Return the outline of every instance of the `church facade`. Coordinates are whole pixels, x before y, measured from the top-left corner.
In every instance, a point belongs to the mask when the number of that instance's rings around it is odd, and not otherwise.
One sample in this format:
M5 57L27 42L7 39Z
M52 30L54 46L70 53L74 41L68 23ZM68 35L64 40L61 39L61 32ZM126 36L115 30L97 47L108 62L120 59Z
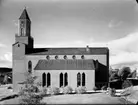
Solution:
M34 43L34 39L31 35L31 21L29 17L26 9L25 8L19 19L19 30L18 35L15 35L15 42L12 46L13 54L12 59L13 57L13 87L14 91L18 91L20 87L20 83L24 81L25 81L25 73L29 72L30 73L35 76L37 76L37 81L41 82L43 87L44 86L49 87L49 86L54 87L58 87L58 88L67 86L71 86L74 89L79 86L84 86L89 90L93 90L93 89L96 85L101 84L100 85L109 83L108 82L109 56L109 49L106 47L89 47L89 46L82 48L78 47L78 48L47 48L35 48L33 47Z

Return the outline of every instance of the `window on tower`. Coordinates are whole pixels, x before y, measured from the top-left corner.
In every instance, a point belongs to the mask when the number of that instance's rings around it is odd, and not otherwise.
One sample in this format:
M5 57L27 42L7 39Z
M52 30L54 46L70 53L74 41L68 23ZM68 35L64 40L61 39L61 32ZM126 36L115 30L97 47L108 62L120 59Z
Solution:
M28 72L31 73L32 71L32 62L30 60L28 63Z
M24 22L22 20L20 26L21 36L25 35L24 34Z

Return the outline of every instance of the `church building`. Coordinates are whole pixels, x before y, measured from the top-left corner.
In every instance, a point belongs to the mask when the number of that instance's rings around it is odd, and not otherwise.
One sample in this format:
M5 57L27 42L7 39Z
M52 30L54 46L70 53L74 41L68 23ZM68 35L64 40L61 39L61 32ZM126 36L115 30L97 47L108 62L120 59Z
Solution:
M19 31L17 35L15 35L15 42L12 46L13 72L12 71L13 76L13 89L14 91L18 91L20 87L20 83L25 81L25 73L30 73L35 76L37 76L37 81L41 82L43 87L44 86L49 87L49 86L54 87L58 87L58 88L67 86L71 86L74 89L79 86L85 86L88 90L92 90L96 86L100 86L104 85L108 83L109 59L109 49L106 47L88 47L90 46L82 47L63 48L59 46L59 48L34 48L34 40L32 36L31 35L31 21L29 17L26 9L24 9L20 17L19 18L19 23L18 28Z

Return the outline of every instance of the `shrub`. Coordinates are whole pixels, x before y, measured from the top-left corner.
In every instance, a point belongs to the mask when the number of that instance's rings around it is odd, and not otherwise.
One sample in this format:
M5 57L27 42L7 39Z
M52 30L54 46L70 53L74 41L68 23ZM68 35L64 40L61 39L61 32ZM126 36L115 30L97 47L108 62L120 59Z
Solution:
M107 86L102 86L101 90L107 90Z
M40 88L39 86L39 88L41 95L45 96L47 93L47 87L45 86Z
M99 89L95 86L96 87L93 87L94 92L95 91Z
M66 94L72 93L73 89L69 86L67 86L63 88L63 93Z
M64 86L60 87L59 91L60 89L60 93L63 93L64 91L64 87L62 87Z
M122 84L122 89L124 89L132 86L133 85L132 82L128 80L124 80L124 82Z
M6 88L8 89L14 89L10 86L8 87Z
M86 87L82 86L80 86L76 88L75 91L77 94L82 94L86 92Z
M55 87L48 87L47 90L47 94L56 95L54 94L59 94L60 91L59 88Z
M115 96L116 91L115 88L108 88L108 91L109 95L114 96Z

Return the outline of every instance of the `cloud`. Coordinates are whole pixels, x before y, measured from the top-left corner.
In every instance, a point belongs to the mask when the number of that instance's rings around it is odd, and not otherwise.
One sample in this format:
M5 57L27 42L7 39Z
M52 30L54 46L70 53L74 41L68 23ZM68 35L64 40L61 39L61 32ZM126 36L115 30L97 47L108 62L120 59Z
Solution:
M7 47L5 44L0 43L0 48L2 48Z
M120 26L123 22L121 21L115 20L111 20L108 25L109 28L112 28Z
M47 47L86 47L86 45L89 45L91 47L109 47L110 53L110 65L116 67L120 67L125 65L137 67L138 69L138 32L137 32L127 35L124 37L114 40L107 42L95 42L93 38L90 38L90 41L79 40L67 42L61 42L54 44L48 45L40 44L36 44L35 47L41 47L39 48L44 47L44 48Z
M110 65L116 66L122 64L120 65L136 64L134 65L138 64L138 33L136 32L137 33L133 33L126 36L122 38L108 42L108 43L110 50L110 55L111 53L110 60Z
M0 56L1 54L0 59L0 67L12 67L12 53L11 52L7 52L3 54L1 52Z

